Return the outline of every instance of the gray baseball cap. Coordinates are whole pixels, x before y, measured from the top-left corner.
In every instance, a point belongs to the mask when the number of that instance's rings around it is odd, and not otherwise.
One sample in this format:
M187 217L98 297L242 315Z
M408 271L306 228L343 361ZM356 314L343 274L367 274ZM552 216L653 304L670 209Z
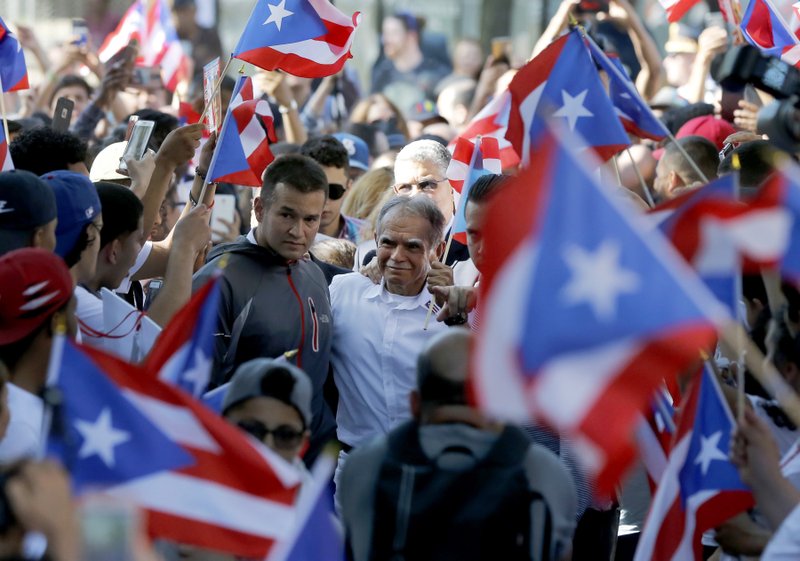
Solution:
M300 414L306 427L310 427L312 419L311 407L312 393L312 386L308 375L301 369L281 359L260 358L251 360L240 365L235 372L231 380L229 388L224 398L222 408L223 416L233 407L255 397L271 397L294 407Z

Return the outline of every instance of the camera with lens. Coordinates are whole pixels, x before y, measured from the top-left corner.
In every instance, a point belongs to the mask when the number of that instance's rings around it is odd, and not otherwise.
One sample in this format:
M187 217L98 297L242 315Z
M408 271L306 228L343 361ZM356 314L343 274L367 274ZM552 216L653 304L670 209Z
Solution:
M776 101L762 108L758 114L757 127L759 132L767 134L771 142L779 148L793 153L800 151L800 71L796 68L778 58L765 55L753 46L746 45L732 48L724 56L713 72L714 77L724 88L735 89L751 84L775 97Z

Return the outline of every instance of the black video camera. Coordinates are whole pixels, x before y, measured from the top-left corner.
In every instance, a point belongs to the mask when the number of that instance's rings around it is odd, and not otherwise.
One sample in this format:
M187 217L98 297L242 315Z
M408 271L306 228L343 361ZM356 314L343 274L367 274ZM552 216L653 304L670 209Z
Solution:
M800 71L796 68L778 58L762 54L757 48L748 45L731 48L724 57L713 73L715 78L724 88L737 89L749 84L770 94L778 100L759 110L757 127L759 132L767 134L771 142L781 149L794 153L800 151Z

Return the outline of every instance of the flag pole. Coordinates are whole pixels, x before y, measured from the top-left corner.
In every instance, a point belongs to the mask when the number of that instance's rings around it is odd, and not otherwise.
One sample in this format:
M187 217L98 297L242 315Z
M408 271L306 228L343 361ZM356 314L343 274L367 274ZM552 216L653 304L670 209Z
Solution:
M3 90L2 78L0 76L0 116L2 119L3 128L7 145L10 145L11 141L8 128L7 120L7 116L5 104L5 93Z
M614 155L612 158L613 163L617 178L618 184L619 186L624 188L620 171L618 166L617 157L619 155Z
M800 426L800 398L794 390L788 384L772 364L766 360L760 350L744 331L743 325L734 321L726 324L720 332L721 338L730 348L735 348L741 340L743 347L746 367L779 404L781 408L792 421L796 425Z
M202 123L206 116L209 110L213 104L213 99L217 94L227 71L234 57L231 55L225 65L215 85L211 95L212 105L206 105L200 117L198 122Z
M746 336L743 329L738 331L739 338L735 350L735 354L737 361L737 371L736 375L737 385L737 418L740 423L744 421L745 403L745 370L742 362L745 351L742 336ZM740 259L735 283L736 287L735 316L736 320L740 326L744 324L742 316L740 302L743 296L741 261ZM741 166L738 154L732 153L732 165L734 172L734 196L735 200L739 201L741 197L740 188L740 172Z
M652 209L655 205L654 200L647 184L643 177L629 148L624 149L629 156L631 163L639 181L641 187L645 196L646 201Z
M702 171L694 160L689 155L671 131L668 132L668 137L676 146L678 150L681 154L689 163L692 168L698 175L704 183L708 183L710 181L707 177Z

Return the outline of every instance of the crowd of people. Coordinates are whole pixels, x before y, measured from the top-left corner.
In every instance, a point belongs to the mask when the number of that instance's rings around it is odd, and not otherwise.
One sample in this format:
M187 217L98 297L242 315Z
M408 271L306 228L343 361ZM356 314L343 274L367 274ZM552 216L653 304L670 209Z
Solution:
M670 25L667 43L659 45L629 0L594 2L564 0L531 53L514 53L509 42L496 42L488 55L481 40L460 38L449 53L445 36L425 30L425 20L403 10L387 15L381 25L381 53L366 85L349 64L334 75L315 80L257 68L253 76L256 97L269 101L278 138L260 188L206 181L219 135L197 121L204 107L202 66L223 53L217 30L197 24L195 0L173 0L171 17L194 68L172 93L157 68L138 68L135 41L101 64L97 49L115 25L108 2L94 2L87 35L46 49L35 26L13 25L34 78L30 90L5 94L11 169L0 174L0 462L8 468L0 483L0 552L9 559L32 558L29 532L45 534L49 559L72 561L81 558L80 521L70 498L68 473L44 456L47 383L54 337L62 331L83 345L114 352L117 336L108 330L106 294L110 291L164 328L209 279L218 278L220 294L209 390L225 387L221 415L288 461L304 479L329 442L339 443L335 508L351 560L438 559L632 560L652 495L640 459L612 496L598 496L578 461L573 441L538 425L513 426L488 417L472 403L468 386L470 346L480 325L480 281L493 248L484 244L482 231L490 200L519 171L517 166L477 178L465 197L466 244L452 237L459 199L448 178L453 143L485 105L503 92L528 55L533 58L577 20L624 66L641 94L675 138L661 143L636 139L627 156L605 165L603 173L632 213L643 213L726 174L738 173L742 194L755 193L775 169L780 152L757 127L757 112L768 96L751 88L733 91L713 81L709 70L738 37L712 14ZM747 373L745 411L731 447L731 459L754 494L756 506L703 537L705 559L800 559L800 480L787 470L800 434L776 401ZM748 274L742 284L743 324L794 391L800 391L800 294L794 286ZM123 157L130 117L155 123L143 157ZM157 551L137 545L135 558L218 559L212 552L160 543ZM735 409L737 358L718 357L720 381ZM53 112L64 97L74 103L70 123L57 127ZM219 86L223 116L233 96L234 79L224 76Z

